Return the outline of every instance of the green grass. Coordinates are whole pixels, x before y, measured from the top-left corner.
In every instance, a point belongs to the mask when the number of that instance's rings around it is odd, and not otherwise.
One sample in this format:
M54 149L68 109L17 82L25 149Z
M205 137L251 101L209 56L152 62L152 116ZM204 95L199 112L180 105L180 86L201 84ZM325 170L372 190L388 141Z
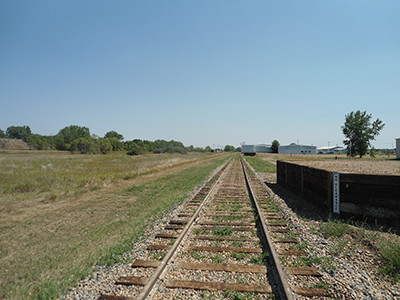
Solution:
M247 253L241 252L242 253L236 252L232 252L231 255L231 257L237 260L241 260L245 259L248 255Z
M333 237L336 238L340 238L342 237L351 230L350 225L339 220L330 219L326 222L321 222L320 227L321 232L324 237L327 238Z
M294 268L295 267L309 267L314 265L318 265L322 267L322 269L326 272L335 271L336 269L333 258L324 256L322 257L317 256L313 255L308 255L310 256L301 256L297 258L296 259L293 263Z
M319 278L319 280L318 278L319 282L315 284L310 285L310 288L314 288L327 289L329 288L329 285L323 281L323 280Z
M255 156L244 156L244 157L249 164L253 167L256 172L267 173L276 173L276 165L273 164L267 161L262 159L261 157Z
M79 279L91 273L96 264L113 264L122 260L122 254L132 247L149 224L183 200L190 191L207 177L213 169L225 161L228 156L214 156L214 158L201 161L196 165L183 168L149 179L144 179L130 188L123 188L127 172L138 172L132 164L131 171L123 163L129 164L130 158L111 156L76 156L68 155L43 158L40 153L33 156L24 155L17 158L6 155L0 162L0 173L12 171L13 176L4 183L0 178L0 298L23 299L53 299L64 293L69 287L75 285ZM156 161L157 156L141 158L146 161L151 160L153 168L138 159L137 164L144 166L141 174L152 172L183 163L177 157L160 155L158 168ZM25 190L12 188L13 184L22 186L21 182L30 182L30 188ZM41 189L40 184L46 182L46 178L39 178L43 172L51 183ZM68 193L50 200L46 193L61 195L63 191ZM42 170L41 164L54 164L49 170ZM98 186L95 191L89 192L92 186ZM26 171L29 175L24 175L20 168ZM51 179L60 176L64 179ZM162 159L168 157L169 162Z
M213 263L224 263L225 261L224 257L221 255L217 255L219 254L212 256L211 255L211 259Z
M399 281L400 277L400 244L390 241L380 242L380 252L384 265L379 272L390 277L395 281Z
M327 238L336 238L337 243L329 248L329 253L333 256L351 255L357 249L364 246L374 250L377 255L380 256L382 262L382 266L379 270L382 274L395 281L400 281L400 243L396 239L390 240L387 238L382 238L378 231L370 230L362 224L354 224L358 226L351 227L350 224L337 220L329 219L327 223L320 222L320 234ZM306 259L308 261L297 262L300 264L304 263L309 264L321 264L325 265L326 269L331 269L331 262L327 261L319 261Z
M220 228L213 230L213 234L219 236L231 236L233 234L233 230L229 227L225 226L227 227Z

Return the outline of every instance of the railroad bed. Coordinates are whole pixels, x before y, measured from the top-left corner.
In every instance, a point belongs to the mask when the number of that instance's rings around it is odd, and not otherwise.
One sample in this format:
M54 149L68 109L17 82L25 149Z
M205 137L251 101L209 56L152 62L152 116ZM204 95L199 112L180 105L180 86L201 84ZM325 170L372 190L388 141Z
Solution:
M156 234L143 255L131 263L129 273L117 279L114 284L126 286L118 295L107 294L101 295L99 299L187 299L224 299L229 298L240 299L241 296L253 299L292 299L301 297L328 296L328 289L315 288L320 282L320 273L313 267L281 267L281 261L294 262L306 254L291 233L288 224L281 216L278 209L271 200L264 186L249 169L245 162L236 158L225 165L169 222L162 231Z

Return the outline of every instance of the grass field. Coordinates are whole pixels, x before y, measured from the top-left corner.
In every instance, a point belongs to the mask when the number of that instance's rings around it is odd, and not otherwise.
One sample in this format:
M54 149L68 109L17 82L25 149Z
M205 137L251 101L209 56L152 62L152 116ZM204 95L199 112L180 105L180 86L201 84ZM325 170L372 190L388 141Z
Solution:
M273 163L264 159L259 155L257 156L245 156L244 157L249 164L253 167L256 172L269 173L275 173L276 171L276 165Z
M0 160L0 298L25 299L47 299L57 297L78 280L92 271L93 265L105 263L112 264L120 259L118 255L127 250L143 231L146 225L184 199L190 191L207 177L211 171L227 159L229 155L201 154L197 153L185 155L174 154L150 155L131 157L121 153L113 153L109 155L73 155L57 152L1 152Z

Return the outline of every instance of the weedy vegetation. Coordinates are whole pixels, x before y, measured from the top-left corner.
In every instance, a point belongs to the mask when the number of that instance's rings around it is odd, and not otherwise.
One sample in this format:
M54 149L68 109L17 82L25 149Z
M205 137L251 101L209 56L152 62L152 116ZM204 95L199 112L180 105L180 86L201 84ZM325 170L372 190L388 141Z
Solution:
M392 239L380 235L379 231L375 230L370 230L367 224L354 223L354 226L347 222L329 219L327 222L321 222L319 227L321 236L332 239L337 242L330 248L329 253L333 256L351 255L366 246L371 251L373 251L380 257L381 263L379 270L381 274L391 280L396 281L400 281L400 241L394 234Z
M381 273L391 278L395 281L400 281L400 244L390 241L385 242L381 242L379 246L380 252L381 257L384 263L384 265L380 270Z
M0 298L23 299L48 299L57 298L82 278L91 273L97 264L113 264L122 260L122 256L143 233L146 226L179 203L217 167L226 161L229 156L202 153L131 156L116 152L105 155L73 155L65 153L40 151L41 152L0 152Z
M326 238L333 237L338 238L342 237L351 230L350 226L346 223L338 220L330 219L326 223L322 222L321 221L320 228L322 235Z
M261 157L257 156L244 156L244 157L249 164L253 167L256 172L267 173L276 173L276 165L275 165L268 161L262 159Z

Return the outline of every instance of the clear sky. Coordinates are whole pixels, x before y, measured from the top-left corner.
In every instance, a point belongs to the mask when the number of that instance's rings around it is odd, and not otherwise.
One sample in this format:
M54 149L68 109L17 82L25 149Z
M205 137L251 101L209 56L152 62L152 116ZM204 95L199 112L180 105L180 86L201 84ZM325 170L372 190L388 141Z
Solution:
M357 110L367 111L387 124L373 145L379 148L391 148L400 134L400 1L396 0L338 0L246 1L240 0L178 1L38 0L21 1L0 0L0 128L5 131L9 126L29 125L33 132L45 135L54 134L67 125L89 126L91 133L103 136L107 131L114 130L124 135L125 139L161 139L182 141L185 145L206 146L247 143L270 143L277 138L282 145L297 142L319 146L342 144L344 137L341 130L346 113Z

